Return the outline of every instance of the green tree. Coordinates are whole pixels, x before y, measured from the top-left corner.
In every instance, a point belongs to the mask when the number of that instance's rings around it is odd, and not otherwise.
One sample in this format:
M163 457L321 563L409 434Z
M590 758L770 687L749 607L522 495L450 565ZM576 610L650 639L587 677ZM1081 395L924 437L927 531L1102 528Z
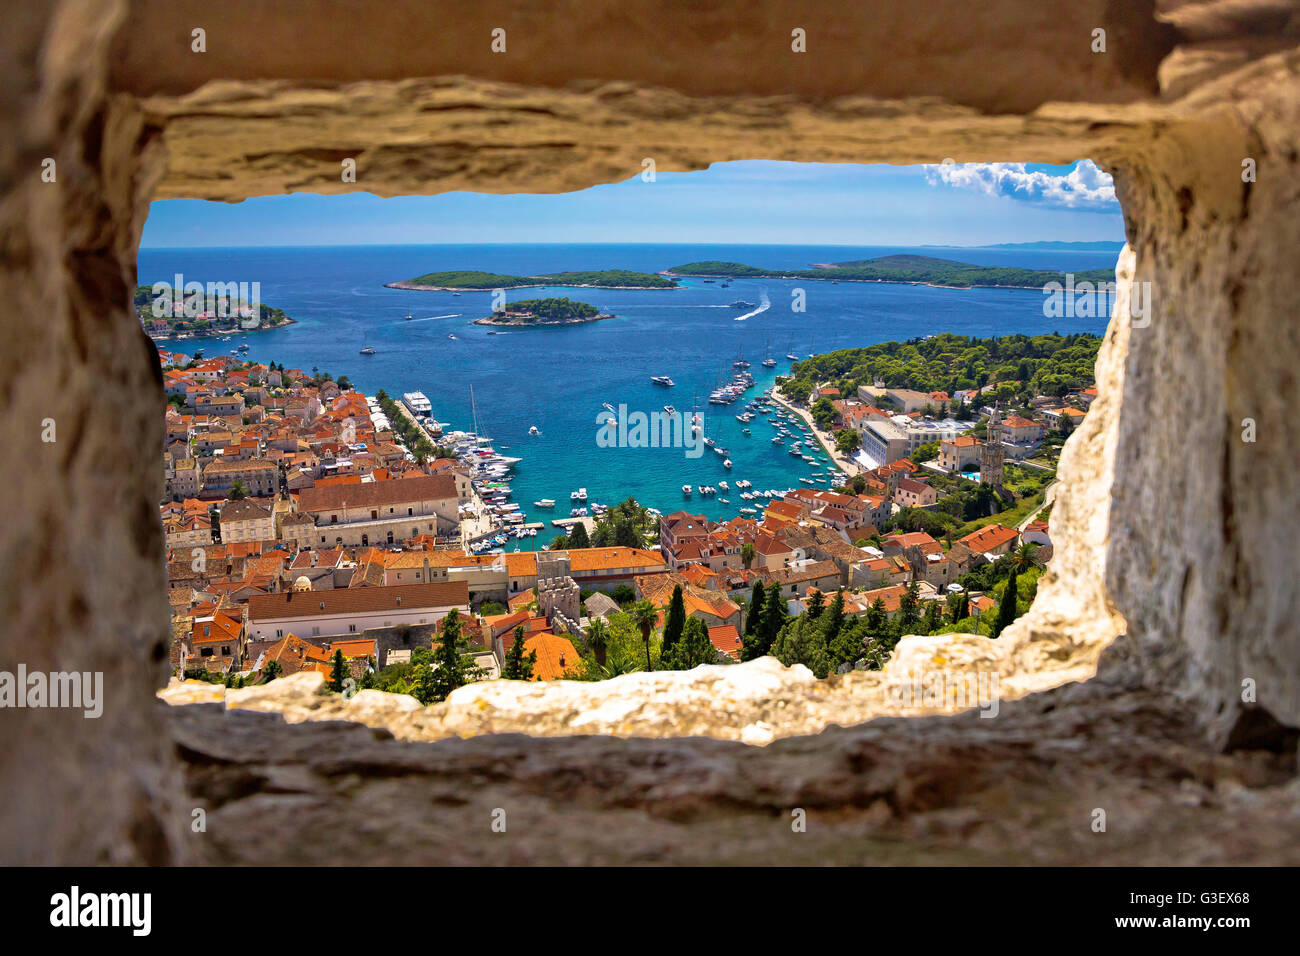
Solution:
M907 584L904 594L900 597L900 611L898 621L898 632L900 636L916 633L917 625L920 619L919 600L919 589L917 582L913 580Z
M458 609L453 608L443 620L441 641L432 658L433 664L422 664L413 671L413 697L425 704L444 701L453 690L483 676L481 671L466 652L468 643L462 634Z
M838 590L832 600L826 613L826 619L822 624L823 636L828 647L834 642L844 625L845 619L845 599L843 590Z
M661 651L661 665L676 670L689 670L702 664L714 664L718 662L718 653L708 636L707 627L700 618L689 618L686 622L681 639L669 650Z
M674 588L666 615L662 634L661 659L666 659L670 657L673 648L682 636L687 621L682 588L679 583Z
M510 650L506 653L501 675L502 679L517 680L530 680L533 675L537 657L536 651L529 651L525 656L525 631L523 625L518 625L514 631L514 638Z
M806 614L812 620L816 620L825 608L825 598L823 593L817 588L808 599L806 603Z
M239 500L249 497L250 491L247 485L241 480L235 480L231 488L228 496L230 500Z
M756 555L756 551L752 542L746 542L741 549L741 558L743 567L747 570L751 568Z
M334 693L342 693L344 688L345 670L344 660L341 649L336 649L332 659L330 676L327 685L329 690Z
M765 607L765 594L762 579L755 579L747 609L744 633L742 637L741 660L748 661L761 657L765 653L759 633Z
M586 643L592 650L596 664L602 668L606 665L607 648L609 639L609 627L602 618L594 618L589 622L586 638Z
M839 430L836 434L836 450L842 455L849 456L860 447L860 437L857 431L851 428Z
M939 600L931 600L926 602L925 612L922 617L920 629L922 634L932 634L938 631L943 623L943 609Z
M634 624L641 634L645 649L646 671L653 671L650 650L650 638L658 619L659 609L652 603L645 600L634 602L627 610L631 617Z
M1016 566L1012 563L1010 573L1006 581L1005 588L998 610L998 614L994 624L991 636L995 638L999 637L1003 630L1017 618L1017 590L1018 586Z
M758 656L763 656L769 653L772 645L788 617L785 605L778 586L773 586L767 590L764 602L763 614L758 628L757 637L762 649Z
M963 591L952 595L948 599L948 604L951 623L956 623L969 615L969 597L967 592Z
M592 547L591 542L584 522L580 521L573 526L568 537L568 547L575 549L584 549Z
M283 673L283 669L277 660L272 660L263 668L263 678L262 683L268 683L278 678Z

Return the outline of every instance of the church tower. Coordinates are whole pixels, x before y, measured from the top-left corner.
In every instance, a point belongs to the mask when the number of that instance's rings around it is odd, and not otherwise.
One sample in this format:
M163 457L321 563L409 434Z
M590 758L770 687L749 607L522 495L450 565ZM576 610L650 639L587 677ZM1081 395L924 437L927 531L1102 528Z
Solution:
M995 402L987 427L986 441L981 449L980 464L980 482L999 489L1003 483L1003 467L1005 452L1001 438L1001 426L999 410Z

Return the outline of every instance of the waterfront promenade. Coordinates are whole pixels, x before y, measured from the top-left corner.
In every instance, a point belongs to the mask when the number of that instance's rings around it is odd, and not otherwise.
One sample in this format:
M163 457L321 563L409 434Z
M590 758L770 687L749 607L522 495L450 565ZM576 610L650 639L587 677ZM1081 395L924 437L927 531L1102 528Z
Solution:
M775 388L771 391L773 399L785 408L799 417L807 424L811 432L826 453L840 470L847 476L852 476L862 471L861 467L851 459L845 457L836 450L833 434L828 437L826 433L819 429L808 411L793 404L784 398L779 389Z

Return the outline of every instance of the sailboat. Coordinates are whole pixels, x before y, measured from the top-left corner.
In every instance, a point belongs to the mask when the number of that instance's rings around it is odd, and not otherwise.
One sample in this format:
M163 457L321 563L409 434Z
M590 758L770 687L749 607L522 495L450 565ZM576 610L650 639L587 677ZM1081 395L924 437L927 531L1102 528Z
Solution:
M777 363L776 359L772 358L770 354L770 343L765 343L765 357L762 362L762 365L766 368L771 368L775 367Z
M794 351L794 343L792 339L790 347L785 357L790 361L795 362L799 360L799 356Z
M365 355L372 355L376 354L376 350L372 347L368 346L367 337L363 335L363 347L360 351L360 354Z

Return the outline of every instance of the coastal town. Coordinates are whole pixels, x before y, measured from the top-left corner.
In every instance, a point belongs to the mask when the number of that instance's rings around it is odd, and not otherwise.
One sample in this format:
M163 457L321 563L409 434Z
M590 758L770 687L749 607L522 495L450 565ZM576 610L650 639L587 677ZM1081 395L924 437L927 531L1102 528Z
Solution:
M161 516L166 547L174 674L240 687L307 670L326 674L332 689L367 687L409 693L428 704L473 679L598 680L635 670L686 668L773 655L786 664L804 663L818 676L881 667L902 635L957 630L993 637L1027 608L1052 549L1050 517L1056 455L1097 395L1091 383L1038 395L1031 381L998 380L949 392L818 377L820 357L799 364L745 411L752 421L769 420L777 438L797 428L837 461L825 488L746 489L735 518L714 521L685 507L659 510L631 499L551 522L561 533L542 550L520 550L511 540L536 537L542 528L508 500L512 459L475 433L444 430L424 393L366 396L341 377L224 355L211 358L159 349L167 397Z

